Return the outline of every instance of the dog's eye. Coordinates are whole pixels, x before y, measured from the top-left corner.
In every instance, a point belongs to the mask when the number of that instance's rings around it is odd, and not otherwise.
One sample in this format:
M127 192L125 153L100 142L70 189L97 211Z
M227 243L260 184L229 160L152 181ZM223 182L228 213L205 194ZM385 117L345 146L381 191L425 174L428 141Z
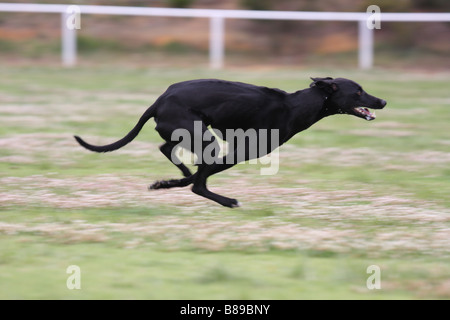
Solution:
M357 95L361 96L362 92L363 91L359 90L357 91Z

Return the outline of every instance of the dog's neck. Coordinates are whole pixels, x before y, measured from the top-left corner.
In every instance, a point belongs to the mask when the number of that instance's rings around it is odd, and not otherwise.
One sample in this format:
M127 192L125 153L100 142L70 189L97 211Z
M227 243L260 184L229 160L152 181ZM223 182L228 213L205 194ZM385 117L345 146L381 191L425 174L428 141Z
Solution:
M335 114L334 110L331 105L330 101L329 97L330 99L331 94L324 93L324 99L320 112L320 118L319 120L325 117Z
M287 104L291 111L290 128L293 132L292 135L293 135L308 128L315 123L325 117L334 114L330 111L329 98L331 95L318 88L313 87L313 88L304 89L288 95L287 100Z

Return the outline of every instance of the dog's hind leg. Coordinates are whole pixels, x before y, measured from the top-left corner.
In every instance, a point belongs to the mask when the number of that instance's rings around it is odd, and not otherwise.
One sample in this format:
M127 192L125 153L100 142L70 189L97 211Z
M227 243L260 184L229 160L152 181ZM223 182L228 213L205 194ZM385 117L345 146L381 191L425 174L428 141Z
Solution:
M159 147L160 151L174 164L181 170L184 177L188 177L192 175L191 171L185 166L173 152L173 149L177 146L171 142L167 142L165 143Z
M181 170L185 178L181 179L163 180L157 181L149 186L149 190L160 189L164 189L176 187L184 187L192 183L197 173L193 175L190 171L176 156L173 151L176 145L169 140L160 147L161 152L173 163ZM192 152L196 154L198 159L203 159L203 150L209 145L213 144L213 151L220 149L217 142L208 130L205 124L200 121L197 122L201 125L201 135L199 135L194 126L196 122L192 121L185 125L186 130L194 143L190 145L186 145L185 148L190 148ZM196 145L200 146L200 149L196 150ZM203 140L203 136L207 137L205 141ZM213 158L217 155L213 152ZM204 135L208 132L209 134Z
M149 190L161 189L165 189L177 187L183 187L187 186L193 182L195 178L196 174L191 175L191 176L180 179L162 180L154 182L154 183L149 186Z
M159 148L162 153L175 165L181 170L185 178L183 179L161 180L155 182L149 186L149 190L168 188L179 187L184 187L192 183L193 179L191 171L185 166L173 152L174 147L175 149L175 144L170 142L166 142Z

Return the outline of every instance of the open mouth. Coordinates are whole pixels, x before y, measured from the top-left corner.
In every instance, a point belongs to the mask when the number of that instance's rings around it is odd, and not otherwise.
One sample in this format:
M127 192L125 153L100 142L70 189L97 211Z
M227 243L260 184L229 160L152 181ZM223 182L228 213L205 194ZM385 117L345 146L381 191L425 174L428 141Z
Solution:
M354 109L353 107L354 115L363 118L369 121L374 120L376 117L375 112L371 112L368 108L364 107L355 107Z

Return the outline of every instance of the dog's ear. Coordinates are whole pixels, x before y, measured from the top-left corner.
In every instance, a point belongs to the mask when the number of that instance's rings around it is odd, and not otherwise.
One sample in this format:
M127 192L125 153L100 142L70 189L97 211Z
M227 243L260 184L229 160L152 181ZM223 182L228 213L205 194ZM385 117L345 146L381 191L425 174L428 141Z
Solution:
M321 89L331 94L331 93L338 90L338 88L337 84L333 81L334 79L330 77L322 78L315 78L311 77L311 81L312 79L313 81L310 85L310 87L316 87Z

